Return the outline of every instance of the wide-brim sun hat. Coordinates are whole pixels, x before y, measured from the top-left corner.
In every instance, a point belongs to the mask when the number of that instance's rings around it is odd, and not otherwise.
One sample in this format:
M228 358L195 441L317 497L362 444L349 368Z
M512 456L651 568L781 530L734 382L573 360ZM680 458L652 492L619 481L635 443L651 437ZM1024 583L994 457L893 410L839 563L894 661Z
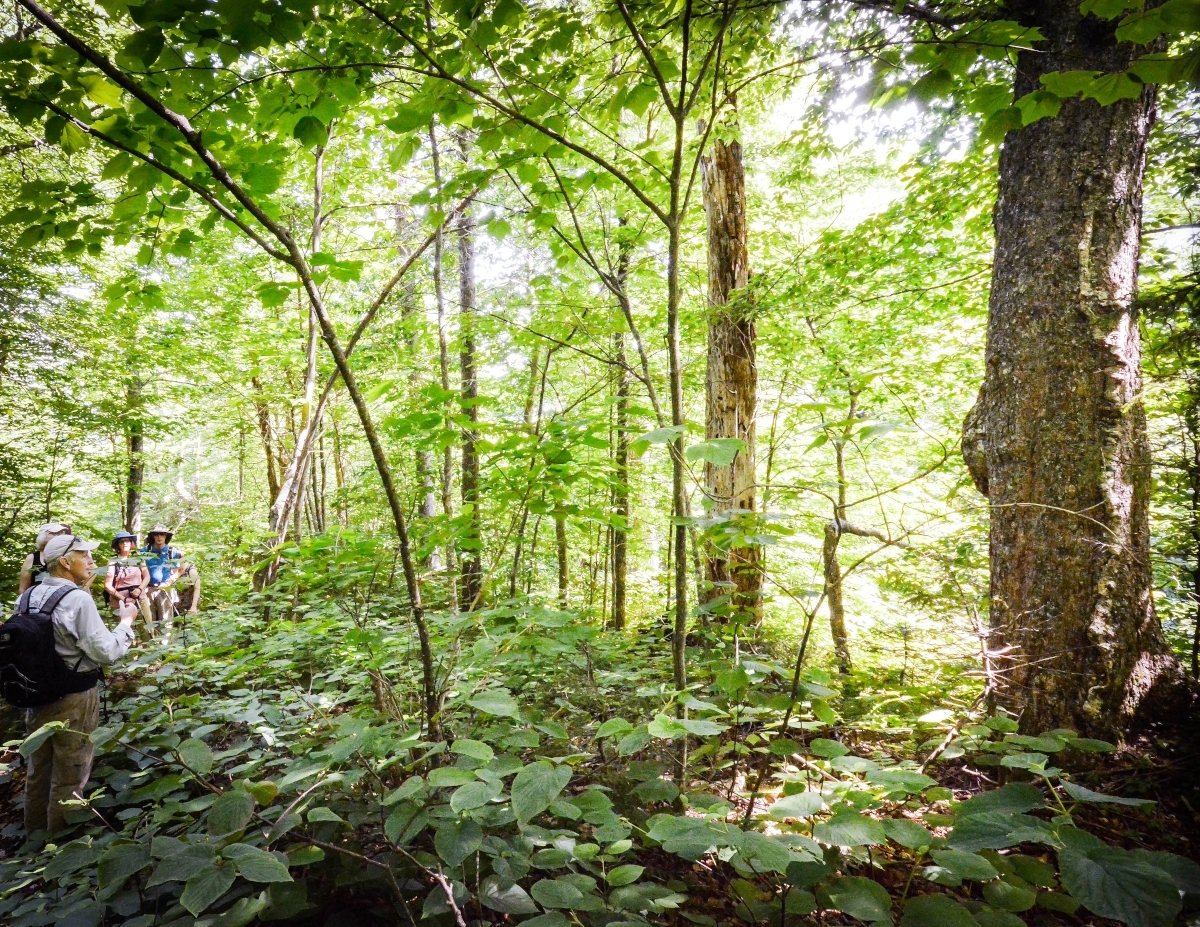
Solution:
M158 534L165 535L166 539L166 543L170 543L174 532L166 526L161 523L159 523L146 533L147 542L154 535Z
M121 541L131 540L136 548L138 541L137 535L126 531L123 531L116 534L112 539L110 543L111 548L116 551Z

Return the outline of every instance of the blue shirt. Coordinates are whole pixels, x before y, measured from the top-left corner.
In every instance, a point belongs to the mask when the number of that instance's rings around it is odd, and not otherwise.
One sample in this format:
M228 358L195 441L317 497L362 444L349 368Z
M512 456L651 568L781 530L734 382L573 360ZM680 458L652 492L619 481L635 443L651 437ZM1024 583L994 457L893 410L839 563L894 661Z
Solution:
M171 577L173 573L180 565L182 555L179 551L167 546L156 552L147 545L143 550L146 565L150 575L150 587L157 587L167 582Z

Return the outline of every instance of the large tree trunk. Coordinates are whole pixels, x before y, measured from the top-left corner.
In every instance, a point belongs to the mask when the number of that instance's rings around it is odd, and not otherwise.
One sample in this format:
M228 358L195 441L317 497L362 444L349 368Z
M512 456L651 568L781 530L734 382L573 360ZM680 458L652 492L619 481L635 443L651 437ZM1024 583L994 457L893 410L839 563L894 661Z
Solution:
M712 516L731 518L723 527L736 534L734 524L739 514L755 512L755 422L757 391L756 328L749 304L739 294L749 283L746 219L745 178L741 146L737 141L726 142L718 138L713 142L711 155L702 160L704 201L708 230L709 323L705 439L738 439L744 444L730 466L705 465L705 489ZM710 600L729 593L732 612L755 623L761 618L761 583L759 548L709 544L706 553L707 596Z
M560 501L555 505L553 516L555 525L558 605L565 610L569 604L569 569L568 548L566 528L566 510Z
M140 535L142 518L142 496L145 463L144 452L144 426L142 393L143 385L141 380L135 377L127 384L127 397L128 417L126 430L128 461L125 508L125 531Z
M476 367L474 326L476 309L476 292L474 271L475 225L472 209L463 209L458 226L460 296L460 363L462 412L470 424L463 429L461 443L461 492L463 513L466 523L461 540L462 587L460 593L460 610L469 611L480 607L482 597L481 538L479 511L479 462L477 450L478 390Z
M1138 98L1103 107L1093 101L1065 100L1059 115L1008 134L1002 151L995 217L996 249L989 307L985 381L964 429L964 456L991 506L990 552L992 649L1004 653L1007 707L1020 713L1025 731L1065 727L1101 734L1120 733L1139 712L1156 683L1177 673L1152 604L1148 514L1150 466L1142 397L1139 329L1132 308L1137 284L1146 142L1154 119L1155 89L1147 87ZM1113 24L1080 16L1076 0L1021 5L1010 11L1047 38L1042 48L1018 56L1016 95L1036 90L1042 73L1064 70L1123 71L1138 50L1115 42Z

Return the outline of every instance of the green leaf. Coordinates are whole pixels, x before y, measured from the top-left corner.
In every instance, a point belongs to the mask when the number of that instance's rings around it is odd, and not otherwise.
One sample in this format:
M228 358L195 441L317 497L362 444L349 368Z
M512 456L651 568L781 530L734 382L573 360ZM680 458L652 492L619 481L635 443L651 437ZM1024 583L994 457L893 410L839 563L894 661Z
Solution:
M753 831L745 831L737 839L738 856L757 873L772 872L785 873L793 858L788 846L778 839Z
M1122 99L1135 99L1141 96L1145 88L1144 84L1129 74L1123 73L1104 75L1093 80L1083 92L1083 98L1088 99L1094 99L1104 107Z
M299 141L305 148L314 149L324 146L328 141L328 130L324 122L312 115L306 115L297 121L293 129L293 137Z
M1005 876L1000 880L983 885L983 894L988 903L1001 910L1017 913L1029 910L1035 905L1037 897L1036 889L1017 876Z
M210 809L208 817L208 832L214 836L220 836L244 830L253 815L254 799L249 793L239 789L231 789L220 796Z
M1133 14L1124 18L1118 27L1115 34L1119 41L1142 45L1148 45L1169 28L1163 18L1161 8L1145 12Z
M1072 748L1077 749L1083 752L1094 753L1110 753L1115 751L1116 747L1112 744L1108 742L1100 740L1085 738L1076 738L1069 744Z
M177 853L166 856L153 871L145 887L153 887L171 881L185 882L200 872L215 865L215 847L205 844L184 845Z
M1026 927L1025 921L1016 915L1007 911L1000 910L989 905L984 905L974 912L974 918L978 927Z
M990 812L1001 812L1022 813L1044 807L1045 799L1040 789L1028 783L1011 783L1000 788L979 794L958 806L955 811L958 818Z
M197 774L203 776L211 772L214 762L214 756L207 744L200 740L192 738L184 741L175 749L182 763Z
M863 877L842 877L829 880L820 892L827 907L831 907L859 920L871 922L890 920L891 899L887 891L878 883Z
M608 737L623 736L633 730L633 726L626 720L618 717L610 719L604 722L597 731L595 737L597 739L603 739Z
M18 752L23 758L28 759L50 738L55 735L58 731L67 730L69 726L65 722L55 721L46 724L30 735L21 743Z
M886 844L887 836L880 821L849 811L842 811L827 821L815 825L813 835L816 840L831 846L853 847Z
M1152 808L1157 802L1147 799L1128 798L1109 795L1093 791L1070 781L1064 781L1060 784L1065 792L1077 801L1106 804L1116 804L1139 808L1145 810Z
M494 750L487 744L478 740L462 739L456 739L451 748L451 753L467 756L485 762L490 762L494 757Z
M668 426L650 431L630 443L630 452L635 456L641 456L651 444L670 444L683 435L686 430L684 426Z
M914 771L898 769L879 769L866 772L866 780L872 784L883 786L892 791L901 791L911 794L918 794L927 788L937 785L936 781L930 777Z
M932 851L931 856L939 866L949 870L960 881L966 880L985 881L996 878L999 874L994 866L985 858L976 854L959 850L948 849Z
M506 914L537 914L539 910L524 888L510 882L506 885L495 875L488 875L481 884L479 897L482 904L489 909ZM536 917L533 921L524 922L531 923L544 920Z
M900 927L979 927L967 908L945 895L931 894L913 898L906 904Z
M732 465L736 458L737 454L745 449L745 442L735 438L717 438L698 442L688 447L685 452L685 458L691 462L702 461L706 463L721 467Z
M842 744L836 741L824 738L815 738L809 745L809 752L816 756L824 758L834 758L844 756L850 753L849 749Z
M99 859L97 867L100 888L117 887L135 873L149 865L151 861L149 847L141 844L123 842L110 846Z
M465 820L446 822L437 829L434 840L435 848L439 856L451 867L457 867L468 857L474 854L482 846L483 834L479 825L469 819Z
M485 713L500 717L517 717L518 711L518 705L511 695L504 689L485 691L467 700L467 704Z
M306 811L306 817L309 823L335 823L346 824L346 822L337 814L329 808L322 806L317 806Z
M116 86L99 75L83 75L79 77L79 84L84 88L87 98L99 106L113 108L120 106L122 91Z
M162 31L154 28L133 33L126 41L121 52L126 58L138 61L143 67L148 69L158 60L164 47L165 41Z
M534 900L544 907L562 909L576 909L583 903L584 895L577 887L565 879L553 880L544 879L537 882L531 887L531 894Z
M476 781L478 777L472 771L456 767L440 767L431 771L427 777L430 786L437 788L457 787Z
M1036 842L1050 844L1056 844L1055 832L1049 824L1027 815L1000 811L991 811L958 818L947 839L949 846L973 853L983 849L1003 849L1027 842Z
M902 818L886 818L882 823L885 832L889 838L904 847L914 850L930 846L933 841L933 835L923 826L913 821Z
M1181 898L1172 878L1156 866L1126 851L1117 848L1102 846L1085 851L1069 848L1062 849L1058 855L1062 884L1073 898L1094 914L1123 922L1131 927L1168 927L1182 908Z
M607 875L607 881L609 885L615 888L630 884L640 878L644 871L644 867L639 865L629 864L614 867Z
M555 766L546 761L539 761L523 768L515 777L511 786L512 808L518 822L525 823L548 808L570 781L571 769L566 766Z
M1135 850L1130 854L1137 859L1157 867L1171 876L1178 890L1186 894L1200 895L1200 864L1193 860L1172 853Z
M222 856L233 860L240 875L248 881L260 883L292 882L287 866L271 853L245 844L235 844L222 849Z
M650 743L653 738L646 726L641 726L622 737L617 746L618 754L622 756L628 756L636 753Z
M783 797L771 805L767 812L767 817L772 820L781 821L788 819L801 819L810 817L820 811L824 806L824 800L818 792L803 792Z
M221 866L214 866L206 869L189 878L180 899L180 904L194 916L198 916L229 890L236 878L235 868L231 863Z
M486 805L501 794L503 787L500 782L475 781L459 787L451 796L450 803L451 809L458 813L482 807Z

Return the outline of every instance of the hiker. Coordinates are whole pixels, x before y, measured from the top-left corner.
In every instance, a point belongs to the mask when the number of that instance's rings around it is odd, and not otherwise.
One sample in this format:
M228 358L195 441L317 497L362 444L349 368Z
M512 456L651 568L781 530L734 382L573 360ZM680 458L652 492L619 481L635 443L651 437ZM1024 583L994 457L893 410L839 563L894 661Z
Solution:
M47 575L21 599L22 605L33 610L52 603L54 597L62 593L52 612L55 651L65 665L67 679L58 689L67 693L51 702L27 709L26 720L29 734L52 722L65 722L70 729L51 736L30 757L25 789L24 821L27 838L42 830L55 834L65 828L65 802L82 798L82 790L90 775L94 749L89 737L99 724L99 668L112 665L128 651L134 640L132 625L137 609L131 605L122 607L118 626L111 632L105 625L87 588L96 574L91 552L99 545L68 534L51 538L42 551Z
M163 622L167 630L171 629L174 618L182 604L189 614L196 614L199 606L200 580L198 570L191 564L184 561L182 551L169 546L174 533L160 522L147 535L147 542L142 550L150 578L150 611L155 622ZM181 598L180 590L189 598L185 603Z
M104 586L110 608L117 614L123 605L134 605L139 609L148 627L152 629L153 622L146 593L150 583L150 571L139 557L134 556L137 545L137 535L123 531L115 535L110 544L116 556L109 564L106 571Z
M47 523L40 528L35 541L35 550L27 556L22 565L19 578L18 593L23 593L36 581L38 576L43 572L44 564L42 557L42 551L50 539L56 536L71 533L71 525L56 523Z

